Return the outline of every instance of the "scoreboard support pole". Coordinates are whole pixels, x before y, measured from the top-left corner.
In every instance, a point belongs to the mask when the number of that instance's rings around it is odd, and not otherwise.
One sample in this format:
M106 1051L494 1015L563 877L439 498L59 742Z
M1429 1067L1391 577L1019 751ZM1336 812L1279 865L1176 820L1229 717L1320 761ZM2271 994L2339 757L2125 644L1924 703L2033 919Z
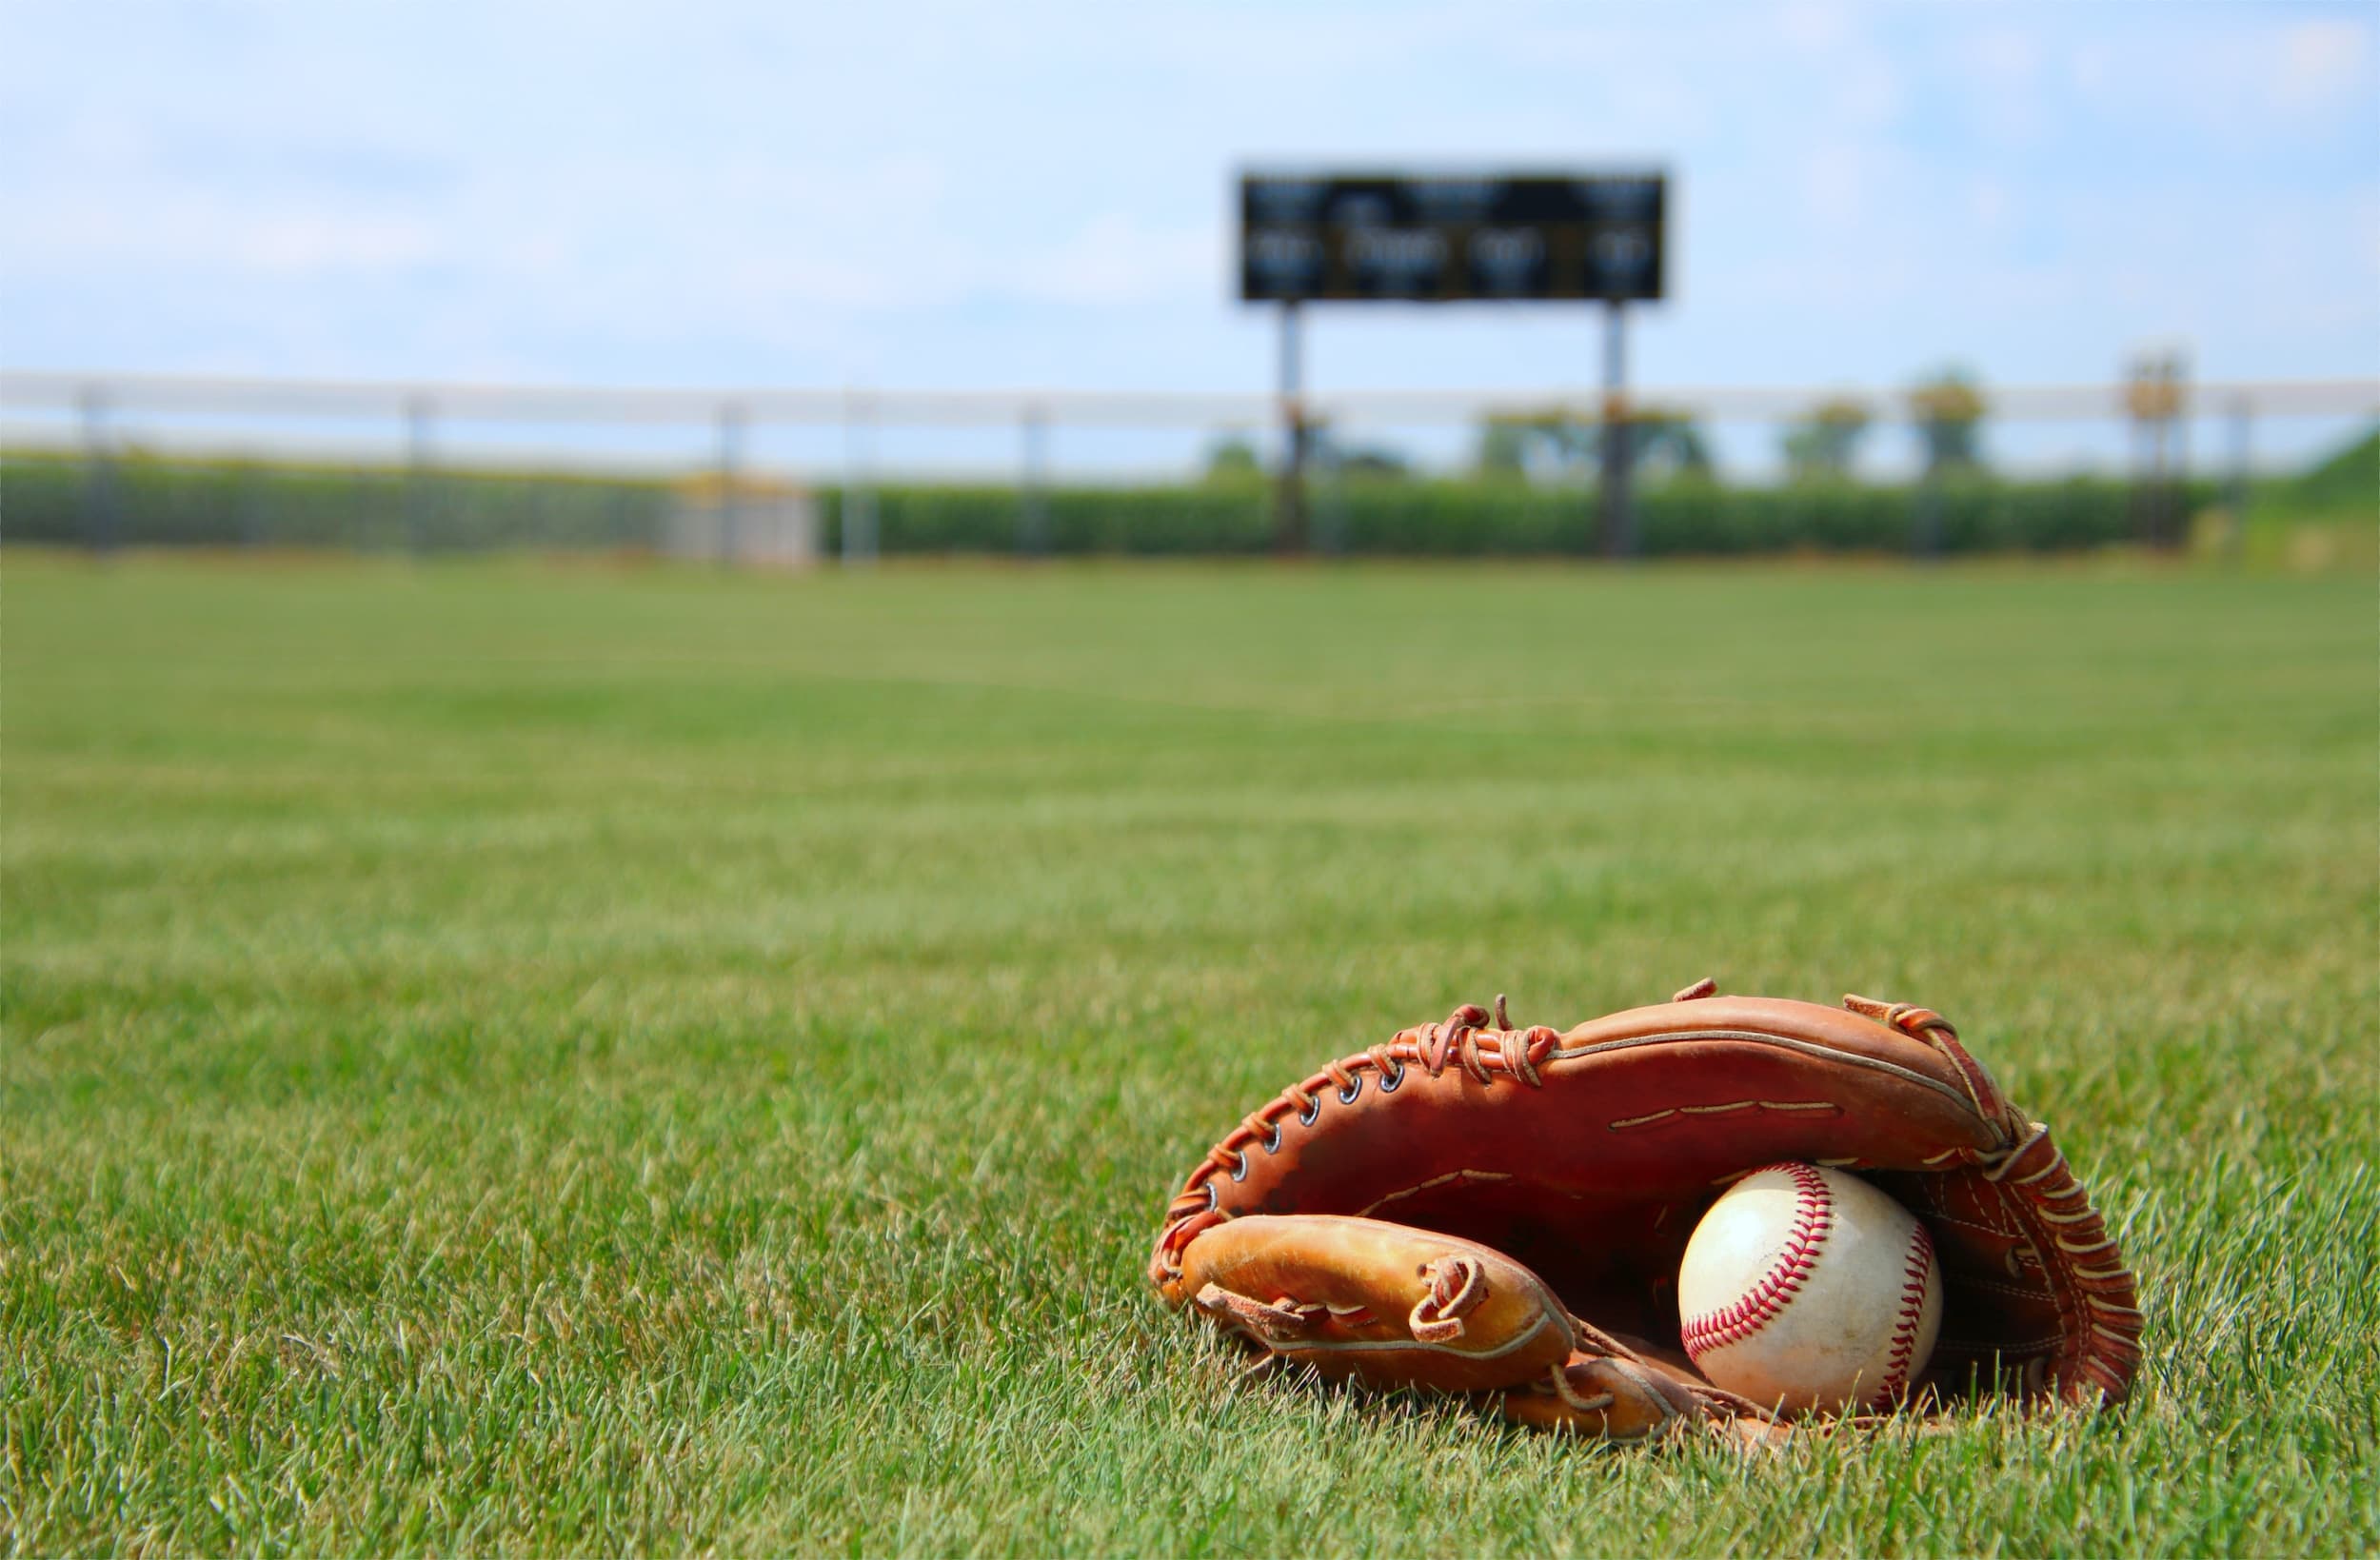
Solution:
M1302 319L1298 302L1283 302L1280 311L1279 394L1285 449L1276 495L1275 551L1281 554L1300 554L1308 549L1306 470L1309 438L1302 394Z
M1601 531L1608 555L1616 560L1633 557L1637 548L1631 488L1633 430L1626 396L1625 304L1616 299L1606 304L1600 477Z

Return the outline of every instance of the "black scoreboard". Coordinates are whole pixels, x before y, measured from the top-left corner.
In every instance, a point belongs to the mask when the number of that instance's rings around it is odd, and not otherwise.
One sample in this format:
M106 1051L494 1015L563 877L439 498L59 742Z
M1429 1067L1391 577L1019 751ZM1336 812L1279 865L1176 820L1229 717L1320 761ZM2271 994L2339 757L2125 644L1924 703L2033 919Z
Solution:
M1257 302L1552 300L1642 301L1663 297L1666 176L1650 173L1454 175L1248 173L1240 181L1240 297Z

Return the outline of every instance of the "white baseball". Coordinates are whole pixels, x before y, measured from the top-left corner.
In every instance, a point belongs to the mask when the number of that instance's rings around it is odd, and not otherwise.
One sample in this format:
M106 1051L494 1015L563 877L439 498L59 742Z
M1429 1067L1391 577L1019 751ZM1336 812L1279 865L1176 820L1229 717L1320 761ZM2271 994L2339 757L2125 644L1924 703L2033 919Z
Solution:
M1932 1242L1920 1221L1884 1193L1845 1171L1786 1162L1747 1175L1720 1197L1697 1225L1685 1250L1678 1281L1682 1340L1689 1356L1713 1383L1768 1407L1823 1411L1884 1407L1902 1398L1931 1354L1939 1328L1942 1295Z

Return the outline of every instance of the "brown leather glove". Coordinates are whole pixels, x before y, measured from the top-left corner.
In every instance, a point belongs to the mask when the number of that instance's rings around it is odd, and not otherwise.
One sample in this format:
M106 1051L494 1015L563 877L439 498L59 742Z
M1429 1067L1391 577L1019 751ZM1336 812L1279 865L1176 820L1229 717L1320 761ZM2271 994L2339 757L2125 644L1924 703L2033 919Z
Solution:
M1792 1000L1715 996L1705 980L1665 1004L1621 1012L1563 1032L1514 1026L1474 1006L1330 1064L1252 1113L1202 1158L1168 1209L1148 1273L1168 1304L1194 1308L1274 1357L1371 1381L1496 1395L1510 1418L1627 1440L1696 1421L1759 1432L1774 1416L1701 1378L1680 1347L1676 1280L1684 1245L1704 1211L1735 1177L1790 1159L1846 1167L1875 1182L1926 1223L1938 1256L1944 1295L1940 1339L1909 1401L1930 1412L1987 1395L2108 1405L2123 1400L2138 1364L2141 1322L2133 1278L2046 1128L2009 1104L1938 1014L1849 997L1840 1010Z

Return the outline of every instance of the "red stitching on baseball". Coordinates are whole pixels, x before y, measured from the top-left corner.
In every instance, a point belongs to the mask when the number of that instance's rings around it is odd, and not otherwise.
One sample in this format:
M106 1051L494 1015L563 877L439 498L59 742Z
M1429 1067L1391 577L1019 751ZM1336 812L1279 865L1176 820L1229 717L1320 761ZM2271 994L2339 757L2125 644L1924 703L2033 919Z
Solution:
M1680 1331L1687 1354L1698 1361L1704 1353L1748 1337L1775 1316L1805 1283L1832 1227L1832 1197L1823 1176L1810 1165L1789 1162L1765 1167L1755 1175L1778 1170L1795 1181L1796 1210L1793 1230L1775 1263L1746 1294L1719 1310L1686 1320Z
M1921 1221L1914 1226L1914 1239L1904 1264L1905 1280L1901 1303L1890 1347L1888 1372L1876 1393L1878 1401L1892 1402L1906 1394L1928 1284L1934 1258L1930 1234Z

